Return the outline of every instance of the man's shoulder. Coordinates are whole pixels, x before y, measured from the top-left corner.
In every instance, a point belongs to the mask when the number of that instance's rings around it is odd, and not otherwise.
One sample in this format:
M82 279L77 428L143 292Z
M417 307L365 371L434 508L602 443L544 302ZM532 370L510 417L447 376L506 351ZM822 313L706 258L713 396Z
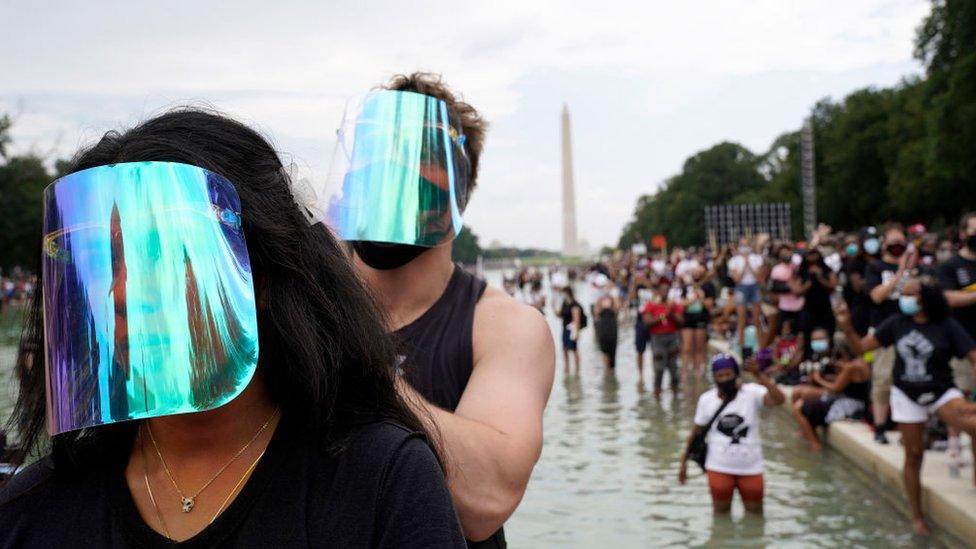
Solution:
M494 325L508 325L514 323L520 328L531 325L545 325L545 318L539 310L510 296L498 288L488 286L475 307L476 326L480 323L488 323Z
M489 286L475 308L474 333L476 360L484 357L486 352L507 348L516 349L531 353L543 351L546 346L553 346L552 337L548 323L540 311L526 304L519 302L496 288Z

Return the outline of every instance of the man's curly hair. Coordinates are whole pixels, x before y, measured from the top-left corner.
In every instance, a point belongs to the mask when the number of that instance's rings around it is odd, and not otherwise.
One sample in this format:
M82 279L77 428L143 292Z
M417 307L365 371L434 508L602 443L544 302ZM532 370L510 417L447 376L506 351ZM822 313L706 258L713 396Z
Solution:
M476 186L479 161L483 146L488 123L474 107L463 101L462 97L456 95L443 81L441 75L427 72L416 72L409 74L397 74L381 87L388 90L413 92L437 98L445 102L451 118L460 121L461 131L465 137L464 150L470 162L470 179L468 187L469 194Z

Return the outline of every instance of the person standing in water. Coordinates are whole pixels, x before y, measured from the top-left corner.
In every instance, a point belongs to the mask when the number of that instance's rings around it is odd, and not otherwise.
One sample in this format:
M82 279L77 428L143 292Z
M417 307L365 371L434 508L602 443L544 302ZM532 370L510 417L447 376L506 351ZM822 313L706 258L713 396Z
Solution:
M910 278L902 288L898 303L900 313L885 320L873 333L861 338L854 330L848 309L843 304L836 310L838 321L856 353L860 354L885 346L892 346L896 353L893 371L893 385L890 396L890 408L893 421L898 425L905 453L903 472L904 485L912 513L913 526L916 533L924 535L929 533L922 511L920 474L924 453L924 440L925 427L930 415L934 414L949 426L976 437L976 404L967 402L961 391L954 385L951 358L967 358L976 365L976 344L957 320L951 317L951 310L941 289L931 277Z
M562 323L562 335L561 339L563 354L563 365L566 372L570 372L570 357L573 361L573 371L578 373L580 365L578 350L578 342L585 318L582 305L576 300L573 290L569 285L562 289L562 304L557 314L560 318Z
M472 106L458 98L435 74L417 73L396 76L379 90L368 93L357 112L348 113L339 134L342 153L335 156L344 165L332 168L331 182L343 191L334 194L328 214L332 225L351 246L355 268L376 299L401 347L400 390L420 416L430 418L449 459L447 466L448 484L466 537L472 547L505 547L503 524L517 508L542 449L543 414L553 381L554 346L547 322L539 312L469 274L452 262L452 240L461 231L461 217L475 187L487 123Z
M615 367L618 332L617 318L618 306L617 289L607 277L603 277L597 281L601 291L594 307L594 327L598 344L602 357L605 373L610 373Z
M716 387L702 394L698 401L693 425L680 460L678 479L681 484L686 483L688 450L692 442L705 427L708 447L704 467L706 472L715 513L726 513L730 512L734 491L738 491L748 512L763 513L764 486L762 442L760 432L760 411L762 407L778 406L784 402L785 397L773 380L758 368L752 359L746 362L746 370L754 375L758 383L741 383L738 363L732 355L718 354L711 359L711 367Z
M681 305L671 303L668 299L670 285L666 278L662 278L656 283L654 298L651 302L647 303L642 311L643 320L649 331L653 358L654 378L654 397L659 398L662 392L664 372L668 372L672 392L676 395L679 389L678 361L680 349L679 329L683 321L683 310Z

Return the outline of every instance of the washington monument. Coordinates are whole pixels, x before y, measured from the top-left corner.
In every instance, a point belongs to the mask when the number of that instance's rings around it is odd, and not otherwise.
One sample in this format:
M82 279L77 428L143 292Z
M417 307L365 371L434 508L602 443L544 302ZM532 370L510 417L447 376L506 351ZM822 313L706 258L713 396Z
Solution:
M579 254L579 249L577 237L577 229L572 154L572 148L570 130L570 119L568 106L564 104L561 116L562 144L562 208L562 252L564 256L573 256Z

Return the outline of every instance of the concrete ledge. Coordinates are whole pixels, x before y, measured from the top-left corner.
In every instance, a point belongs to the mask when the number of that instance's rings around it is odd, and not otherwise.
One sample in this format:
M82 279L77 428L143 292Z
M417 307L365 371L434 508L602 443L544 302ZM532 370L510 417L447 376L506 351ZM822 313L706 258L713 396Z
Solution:
M948 459L945 452L926 451L921 475L923 509L928 520L957 537L971 547L976 547L976 487L973 482L973 463L962 469L960 478L949 477ZM908 516L908 507L904 495L902 476L904 453L900 443L900 435L896 432L888 433L889 445L882 445L875 442L871 428L863 422L845 422L834 422L826 431L823 442L858 466L877 481L894 488L901 497L899 508ZM710 339L709 346L713 352L731 352L728 342ZM971 459L970 444L967 436L962 435L964 454ZM781 387L788 398L785 405L789 406L792 391L790 387Z

